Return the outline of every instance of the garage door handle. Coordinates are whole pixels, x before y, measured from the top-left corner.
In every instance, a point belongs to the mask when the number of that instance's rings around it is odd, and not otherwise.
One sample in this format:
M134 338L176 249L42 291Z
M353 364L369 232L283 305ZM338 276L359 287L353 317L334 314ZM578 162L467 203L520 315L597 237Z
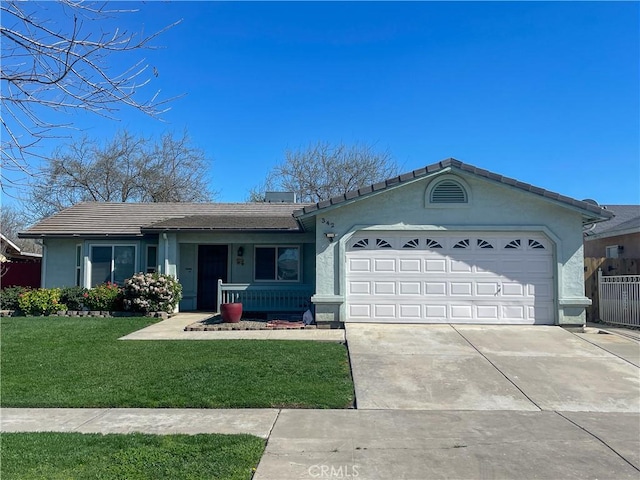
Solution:
M501 285L499 285L495 294L494 295L494 296L498 296L498 295L501 291Z

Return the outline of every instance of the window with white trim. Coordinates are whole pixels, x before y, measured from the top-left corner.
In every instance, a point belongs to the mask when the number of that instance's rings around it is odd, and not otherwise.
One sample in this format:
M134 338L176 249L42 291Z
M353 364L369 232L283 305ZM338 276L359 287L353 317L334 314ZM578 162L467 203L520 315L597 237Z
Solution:
M256 281L272 281L295 282L300 281L300 246L256 246L254 258L254 277Z
M135 272L136 245L92 245L90 248L90 288L108 282L122 284L124 280L132 276Z
M158 264L157 260L158 258L158 245L147 245L146 252L146 273L156 273Z

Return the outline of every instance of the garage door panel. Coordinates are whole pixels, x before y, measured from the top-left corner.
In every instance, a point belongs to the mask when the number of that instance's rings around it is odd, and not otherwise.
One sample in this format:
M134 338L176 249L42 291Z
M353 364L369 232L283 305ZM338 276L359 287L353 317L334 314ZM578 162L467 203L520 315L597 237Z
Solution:
M551 274L552 270L551 263L547 261L539 260L527 260L525 263L525 267L527 272L535 274L542 274L547 275Z
M526 320L525 311L525 307L521 305L502 305L502 318L506 319L515 320Z
M374 282L374 293L377 295L395 295L396 291L396 286L395 282Z
M374 318L396 318L396 304L373 304L374 312Z
M347 250L347 311L351 318L361 321L455 323L511 323L515 324L554 323L556 317L554 297L554 265L551 246L548 241L534 234L522 236L511 234L476 235L472 234L452 235L447 232L404 234L384 233L385 247L379 246L376 240L380 235L355 237L349 244L354 245L368 237L366 248ZM529 240L540 238L545 247L533 249Z
M414 282L407 282L399 281L399 291L400 295L421 295L421 282L418 281Z
M421 271L422 260L419 258L413 258L411 259L400 259L399 264L399 272L404 273L420 273Z
M419 304L399 304L399 310L400 318L413 319L417 320L422 318L422 306Z
M450 318L455 321L456 320L471 320L473 317L473 309L472 305L451 305L450 310Z
M500 270L500 260L496 258L486 258L482 259L475 259L474 263L476 272L481 273L488 273L492 274Z
M425 305L424 312L425 310L425 318L434 320L437 319L447 319L447 305Z
M453 273L469 273L473 270L472 269L471 265L466 263L466 262L459 260L451 259L450 262L450 271Z
M349 304L349 313L350 317L355 318L363 318L367 319L371 318L371 310L370 305L364 304Z
M373 272L376 273L380 272L385 273L396 272L396 263L395 259L391 259L385 258L387 259L374 259Z
M472 296L472 282L450 282L450 289L451 295L455 295Z
M525 295L525 286L517 283L509 282L502 282L502 295L508 297L514 296L521 297Z
M446 282L425 282L425 295L437 295L441 296L446 295Z
M445 259L425 259L425 272L430 273L444 273L447 271L446 268L447 263Z
M478 305L476 310L477 318L480 320L493 322L499 319L499 305Z
M367 258L353 258L353 257L349 259L349 268L350 272L371 272L371 260Z
M371 286L370 282L354 281L349 281L349 293L353 295L367 295L371 294Z
M499 290L499 282L476 282L476 296L489 296L493 297L497 295Z
M502 265L499 271L504 275L508 276L512 279L514 275L523 274L523 261L520 257L520 259L506 259L502 261Z

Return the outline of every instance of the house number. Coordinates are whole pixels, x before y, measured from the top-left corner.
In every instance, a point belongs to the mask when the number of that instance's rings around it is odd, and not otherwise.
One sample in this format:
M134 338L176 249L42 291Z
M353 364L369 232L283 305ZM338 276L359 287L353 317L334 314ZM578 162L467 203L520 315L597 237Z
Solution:
M334 223L329 221L323 217L322 219L321 217L321 221L323 224L327 224L330 228L335 228L335 224Z

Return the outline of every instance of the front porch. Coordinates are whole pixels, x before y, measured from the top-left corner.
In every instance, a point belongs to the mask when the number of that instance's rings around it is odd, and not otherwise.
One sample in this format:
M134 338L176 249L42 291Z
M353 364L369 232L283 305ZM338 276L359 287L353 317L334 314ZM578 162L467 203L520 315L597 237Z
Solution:
M220 312L220 305L224 303L242 303L244 312L298 312L302 314L311 304L310 298L314 293L314 287L310 284L264 285L259 285L248 283L225 283L220 279L217 287L217 311Z

